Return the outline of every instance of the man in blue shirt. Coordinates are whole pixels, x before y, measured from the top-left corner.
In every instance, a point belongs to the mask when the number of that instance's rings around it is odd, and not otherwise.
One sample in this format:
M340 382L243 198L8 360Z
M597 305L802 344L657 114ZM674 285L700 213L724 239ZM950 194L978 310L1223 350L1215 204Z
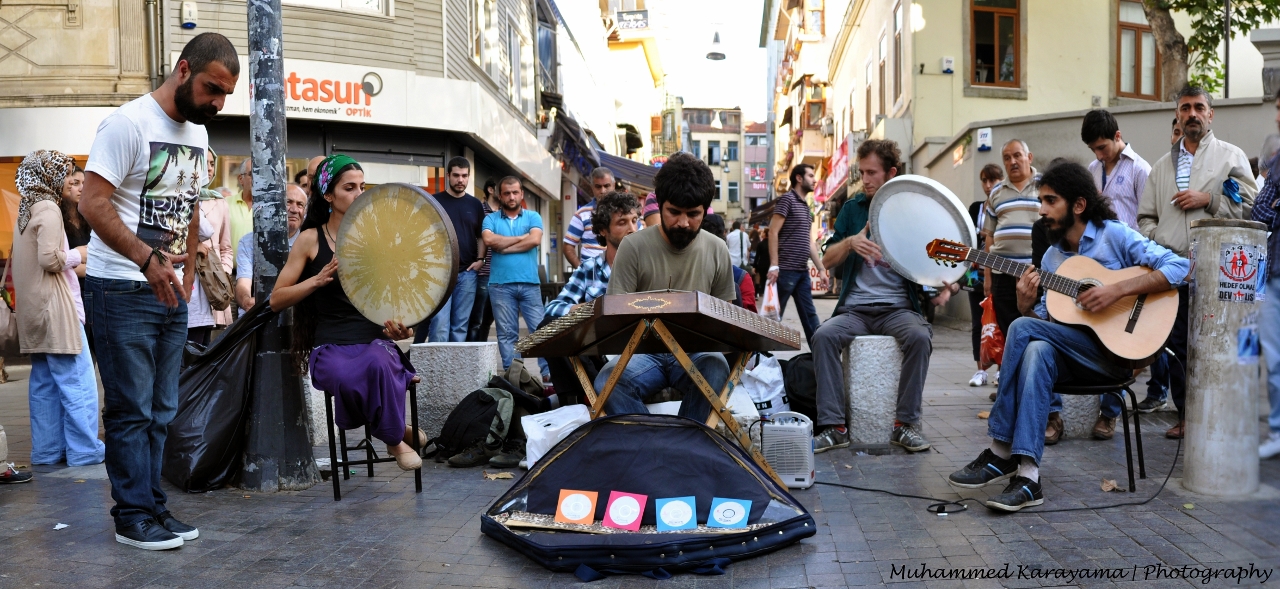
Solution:
M1015 511L1044 502L1039 470L1043 452L1048 409L1059 374L1076 381L1119 380L1129 376L1130 370L1115 363L1109 353L1081 328L1051 323L1040 288L1040 275L1032 268L1017 280L1018 307L1023 316L1015 320L1006 336L1005 360L997 398L989 419L989 434L994 441L978 458L947 478L956 487L977 488L1008 480L1003 492L985 502L992 510ZM1146 275L1087 290L1076 301L1090 313L1105 309L1124 297L1169 290L1185 282L1190 262L1118 221L1107 199L1100 195L1088 170L1076 163L1061 163L1044 172L1039 185L1040 213L1051 244L1042 261L1043 272L1054 272L1069 256L1084 255L1112 270L1141 265L1157 270Z
M489 283L489 293L497 327L499 348L504 371L510 366L515 354L515 346L519 333L519 319L522 315L529 332L534 331L544 318L538 269L538 249L543 235L542 220L537 212L523 208L524 198L521 179L509 175L498 183L500 209L485 217L482 228L482 238L485 246L493 250ZM550 376L545 362L540 359L541 372L545 380Z

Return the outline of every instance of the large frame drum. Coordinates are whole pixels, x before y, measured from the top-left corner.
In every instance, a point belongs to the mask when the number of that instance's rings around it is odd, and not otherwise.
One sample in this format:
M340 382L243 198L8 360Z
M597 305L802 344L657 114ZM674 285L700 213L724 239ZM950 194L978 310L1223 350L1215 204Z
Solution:
M371 188L355 200L346 213L337 234L338 273L343 289L354 306L368 319L380 325L391 319L412 327L428 320L437 312L452 293L457 280L458 254L457 238L452 223L444 210L434 198L422 189L408 184L390 183Z

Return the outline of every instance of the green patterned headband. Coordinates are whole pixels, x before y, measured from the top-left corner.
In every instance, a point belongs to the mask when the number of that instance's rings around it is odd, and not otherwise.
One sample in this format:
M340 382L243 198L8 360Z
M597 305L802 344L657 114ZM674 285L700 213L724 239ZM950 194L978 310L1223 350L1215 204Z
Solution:
M333 183L337 180L337 173L347 166L353 164L359 169L359 164L352 158L344 154L335 154L325 158L317 168L317 172L316 183L321 195L329 193Z

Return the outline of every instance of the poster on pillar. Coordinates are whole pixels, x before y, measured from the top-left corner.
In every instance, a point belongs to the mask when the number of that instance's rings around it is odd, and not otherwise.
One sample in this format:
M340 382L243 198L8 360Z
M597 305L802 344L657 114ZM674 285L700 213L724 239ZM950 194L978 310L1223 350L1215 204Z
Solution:
M408 124L407 107L412 71L285 58L283 76L286 118L381 124L403 126ZM228 98L221 114L248 116L250 112L251 89L248 56L240 56L241 71L234 94ZM171 64L177 64L179 53L170 55Z
M1254 303L1257 297L1258 278L1265 266L1265 246L1228 243L1224 243L1220 246L1218 284L1217 289L1219 301L1243 303Z

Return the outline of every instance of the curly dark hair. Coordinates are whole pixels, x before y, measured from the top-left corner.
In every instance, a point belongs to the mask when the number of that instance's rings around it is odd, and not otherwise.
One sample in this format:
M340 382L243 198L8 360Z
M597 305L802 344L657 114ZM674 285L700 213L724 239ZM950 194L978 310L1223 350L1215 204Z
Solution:
M632 212L639 212L641 207L637 198L628 192L620 191L614 191L599 199L596 204L592 216L592 228L596 235L597 242L601 245L607 245L604 236L611 226L615 215L620 215Z
M312 297L307 297L294 306L290 349L295 368L299 374L306 374L309 358L314 342L316 323L316 310ZM331 182L328 193L320 193L320 182L313 182L304 220L299 232L311 229L317 229L317 239L327 239L319 229L327 224L331 216L331 204L323 198L327 194L333 194L333 188L339 184L338 180L347 172L353 170L364 170L357 162L341 167L334 175L335 180Z
M880 160L883 168L887 174L892 168L897 168L898 173L902 173L904 169L901 163L901 153L895 141L870 139L861 143L857 150L857 159L861 160L874 153Z
M687 152L678 152L667 159L654 178L654 191L659 207L668 202L680 208L710 207L716 190L715 180L709 167L697 157Z
M1040 177L1039 186L1047 186L1066 201L1069 209L1074 207L1076 200L1084 199L1086 203L1085 210L1078 217L1101 227L1105 220L1119 220L1113 209L1109 198L1100 194L1089 171L1079 163L1067 160L1055 160L1047 170Z

